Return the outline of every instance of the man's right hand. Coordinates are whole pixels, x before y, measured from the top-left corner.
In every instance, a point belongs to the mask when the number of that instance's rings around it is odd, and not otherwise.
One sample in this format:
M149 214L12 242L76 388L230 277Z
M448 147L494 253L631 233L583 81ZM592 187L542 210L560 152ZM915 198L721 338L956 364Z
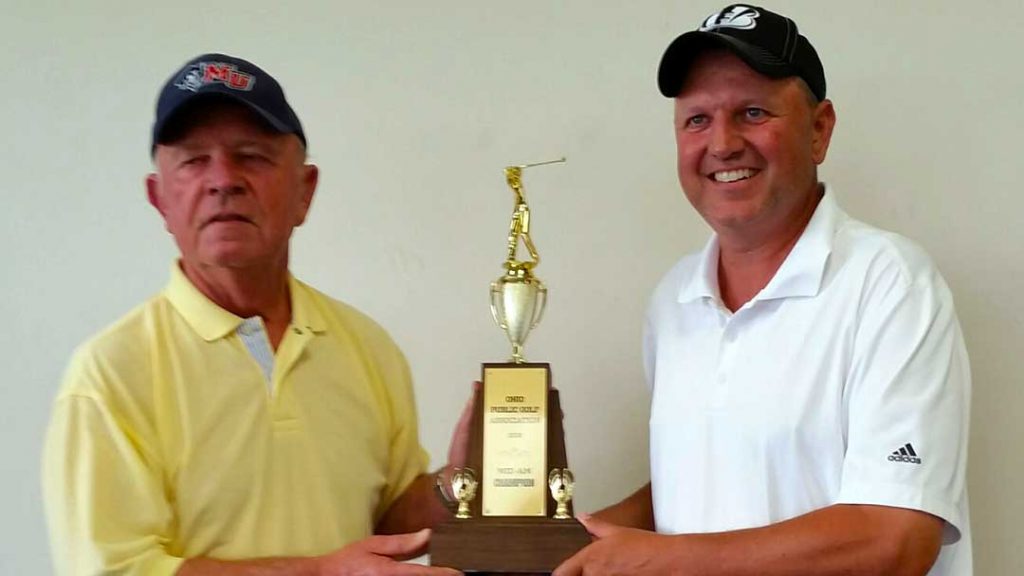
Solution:
M430 537L430 529L424 529L414 533L391 535L375 535L351 544L332 554L322 557L317 574L321 576L359 576L363 575L428 576L457 575L462 573L452 569L401 563L404 561L426 553Z

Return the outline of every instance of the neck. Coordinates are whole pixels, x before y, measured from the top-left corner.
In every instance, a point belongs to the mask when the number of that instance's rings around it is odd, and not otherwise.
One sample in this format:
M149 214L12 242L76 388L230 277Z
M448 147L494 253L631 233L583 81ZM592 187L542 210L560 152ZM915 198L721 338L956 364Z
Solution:
M809 201L800 206L794 215L786 219L782 225L770 233L762 233L753 238L748 234L731 234L727 231L719 232L719 251L718 274L720 294L723 302L728 309L734 312L759 293L772 279L799 239L811 218L821 198L822 190L821 185L816 185L818 192L809 196Z
M291 304L288 282L287 259L286 255L280 265L232 268L191 263L183 260L179 263L183 272L198 290L217 305L242 318L260 316L267 328L272 347L276 350L291 319Z

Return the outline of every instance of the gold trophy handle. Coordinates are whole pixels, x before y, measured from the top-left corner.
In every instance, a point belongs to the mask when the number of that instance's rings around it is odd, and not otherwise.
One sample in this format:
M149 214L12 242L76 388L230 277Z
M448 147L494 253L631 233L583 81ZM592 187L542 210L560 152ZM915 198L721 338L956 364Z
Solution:
M491 282L490 299L490 309L495 323L503 330L508 329L503 319L503 314L498 309L498 302L500 302L501 296L501 289L498 282Z
M538 301L534 309L534 317L531 323L531 329L536 327L542 319L546 307L547 297L547 288L540 280L535 278L534 280L537 284L537 293Z

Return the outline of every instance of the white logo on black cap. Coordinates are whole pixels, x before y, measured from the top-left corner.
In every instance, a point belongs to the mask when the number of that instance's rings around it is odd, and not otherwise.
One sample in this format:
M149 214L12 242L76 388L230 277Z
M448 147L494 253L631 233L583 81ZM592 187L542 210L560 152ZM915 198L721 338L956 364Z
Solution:
M179 81L174 86L180 89L196 92L203 86L202 74L199 69L199 65L193 65L184 73Z
M751 7L743 5L735 5L719 12L715 13L708 17L700 28L699 31L711 31L720 28L731 28L748 30L756 27L756 20L760 15L758 11Z

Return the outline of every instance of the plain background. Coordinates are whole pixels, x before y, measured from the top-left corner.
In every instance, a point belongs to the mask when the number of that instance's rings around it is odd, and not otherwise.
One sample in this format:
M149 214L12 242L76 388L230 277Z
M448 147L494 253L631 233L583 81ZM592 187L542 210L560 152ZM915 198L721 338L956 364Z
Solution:
M533 211L533 236L544 260L537 273L550 285L550 311L525 348L530 359L551 362L564 401L569 456L578 478L577 505L583 511L611 503L646 481L648 396L639 359L641 320L650 289L675 259L702 246L709 230L688 206L676 183L670 101L658 95L653 75L664 46L723 4L706 1L460 1L180 2L6 0L0 18L0 69L3 79L0 236L2 278L0 359L7 375L0 390L0 574L50 573L39 483L40 449L53 397L72 347L162 288L176 250L144 197L143 177L150 168L148 134L157 89L175 68L202 51L223 51L252 59L280 78L306 126L313 161L321 165L322 179L311 217L293 240L293 270L300 278L367 311L390 331L409 356L416 380L423 440L437 464L444 458L448 436L482 362L504 360L509 346L488 315L487 284L500 274L512 198L503 181L503 166L567 156L568 164L527 171L525 183ZM954 0L860 1L787 0L771 6L793 17L821 53L839 120L822 178L833 184L843 207L858 218L912 237L931 253L953 289L972 361L974 395L969 478L978 575L1024 573L1022 471L1024 316L1018 299L1024 288L1021 155L1024 84L1020 60L1024 5L1018 0L989 0L972 8Z

